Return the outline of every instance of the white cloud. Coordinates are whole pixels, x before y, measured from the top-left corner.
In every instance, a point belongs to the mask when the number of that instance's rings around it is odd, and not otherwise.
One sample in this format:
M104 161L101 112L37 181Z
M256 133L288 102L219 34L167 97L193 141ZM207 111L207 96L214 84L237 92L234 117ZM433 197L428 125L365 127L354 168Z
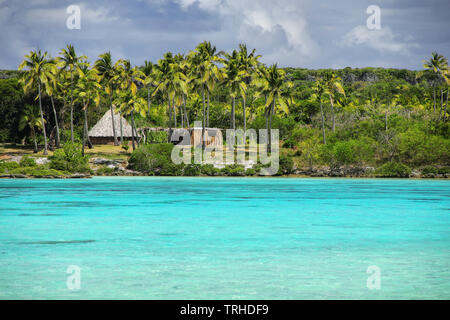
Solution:
M354 28L346 34L344 36L339 44L343 46L348 46L348 47L364 45L375 49L383 53L385 52L394 53L401 53L408 54L411 48L417 47L418 45L412 41L412 36L407 36L403 41L399 40L399 36L394 34L388 26L384 26L378 30L370 30L365 26L361 25Z

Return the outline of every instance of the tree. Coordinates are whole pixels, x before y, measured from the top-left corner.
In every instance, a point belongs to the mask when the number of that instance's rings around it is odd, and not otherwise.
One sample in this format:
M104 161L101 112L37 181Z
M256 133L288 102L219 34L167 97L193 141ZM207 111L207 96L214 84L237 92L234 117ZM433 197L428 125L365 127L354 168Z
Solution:
M205 127L209 125L209 96L216 82L222 80L222 75L216 63L221 61L219 55L223 53L217 51L216 47L211 45L207 40L201 43L191 52L189 57L191 69L190 76L190 81L193 82L195 88L198 88L201 94L203 106L202 135L202 148L205 148L204 134L205 136ZM207 96L207 109L205 109L205 92Z
M95 67L100 77L106 92L109 96L110 108L112 122L112 126L114 141L114 145L117 146L119 145L117 138L117 133L116 133L114 117L113 105L112 100L113 102L113 94L116 86L115 82L116 78L116 70L112 62L111 53L107 51L106 53L99 55L99 59L95 63Z
M70 115L71 140L73 144L74 142L73 119L73 103L74 97L73 99L74 83L74 74L79 67L79 63L83 60L87 60L87 57L83 55L78 57L73 46L69 44L66 48L61 50L60 65L63 71L68 69L71 79L70 96L71 98L70 107L71 112Z
M244 96L247 88L247 86L244 80L247 74L244 70L240 69L239 60L240 59L239 54L236 50L233 50L232 54L225 53L223 54L225 58L221 60L224 66L223 71L223 75L224 79L223 82L227 88L228 87L230 91L230 95L232 99L231 122L231 128L236 130L235 111L235 100L238 95Z
M423 66L424 68L433 72L435 78L433 82L433 101L434 99L433 110L435 113L436 109L436 82L444 77L446 79L447 70L448 66L448 60L443 56L435 52L433 52L431 57L430 60L423 60Z
M99 77L96 69L91 69L90 64L86 62L82 62L78 69L79 77L76 85L75 92L76 97L82 102L83 109L84 115L84 128L83 132L82 153L84 157L84 149L87 141L89 148L92 148L92 145L89 140L88 133L88 120L87 116L89 107L92 102L99 106L100 98L100 92L101 86L99 83Z
M288 102L290 95L290 91L293 86L292 82L286 80L285 72L277 67L277 63L268 68L260 68L261 75L257 83L263 93L267 95L265 106L266 112L269 116L269 150L271 150L272 131L272 117L276 110L280 109L287 114L289 113Z
M167 97L169 112L169 133L168 138L169 142L171 141L172 131L172 102L175 95L178 91L186 92L186 77L180 70L180 69L174 60L172 53L169 52L164 55L164 58L159 60L156 66L155 76L157 80L158 84L152 95L153 97L157 92L161 92Z
M259 63L258 59L262 56L258 55L255 55L255 48L249 54L245 44L239 44L239 69L243 71L245 75L243 78L243 80L247 86L249 86L253 75L256 71L257 67ZM246 91L242 93L243 116L244 126L244 133L246 130Z
M326 91L326 85L325 81L321 78L318 78L315 83L313 87L313 91L314 93L311 98L319 100L320 105L321 117L322 128L323 138L323 144L326 144L325 123L323 108L322 98L324 94Z
M45 127L42 124L42 118L40 118L40 111L38 107L34 105L26 105L20 118L19 125L19 132L28 127L30 128L32 137L34 142L34 153L38 153L38 149L36 137L35 128L42 129Z
M146 86L147 90L147 94L148 112L148 117L150 120L151 104L151 100L150 89L154 84L155 79L153 78L155 77L154 70L154 64L150 61L144 60L144 65L141 70L145 76L143 80L143 84Z
M336 74L332 72L327 72L324 77L325 91L325 93L329 96L332 114L332 131L335 132L335 121L334 102L334 98L336 94L340 94L345 95L345 92L340 78L336 76Z
M41 49L37 51L32 51L24 57L26 58L19 66L19 70L27 69L21 80L24 85L24 91L26 92L30 90L33 86L37 84L40 115L42 124L45 124L42 107L42 89L45 88L51 92L51 86L47 86L49 82L53 81L56 73L56 65L54 59L47 59L47 52L41 53ZM44 155L47 155L47 139L45 125L43 125L44 143Z

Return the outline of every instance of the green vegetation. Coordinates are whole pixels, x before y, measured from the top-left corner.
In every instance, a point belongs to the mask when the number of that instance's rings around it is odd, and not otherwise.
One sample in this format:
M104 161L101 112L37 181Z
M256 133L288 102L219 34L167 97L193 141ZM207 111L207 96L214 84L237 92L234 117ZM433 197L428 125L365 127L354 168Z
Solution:
M92 148L87 132L106 110L113 111L113 107L131 123L133 139L131 144L134 151L130 158L130 168L152 175L224 175L237 176L258 174L258 168L246 169L239 166L228 166L221 170L212 166L176 165L171 162L168 142L174 128L192 128L194 121L202 120L202 128L208 127L279 130L281 142L280 167L278 174L292 174L297 168L304 169L325 166L332 168L372 167L377 169L378 175L389 175L399 169L398 163L433 174L433 168L445 168L450 166L450 111L448 107L449 71L447 58L434 52L424 63L424 70L416 71L378 68L309 70L298 68L278 68L276 64L269 66L262 64L255 50L249 51L244 44L230 53L218 51L210 42L202 42L186 55L166 53L156 64L146 60L143 66L133 66L129 60L121 59L114 61L111 52L101 54L91 67L86 56L78 55L74 47L69 45L60 52L60 56L53 58L40 51L30 52L20 66L20 71L1 71L7 79L0 79L0 142L29 144L36 151L55 150L50 167L56 170L76 172L89 172L84 146ZM169 127L169 132L149 131L144 139L138 138L137 127ZM126 152L128 148L120 128L115 128L114 143Z
M379 167L375 172L376 175L383 177L397 177L404 178L408 177L411 173L411 168L401 163L393 162L388 162Z
M50 164L50 168L53 169L64 171L72 173L90 173L92 172L88 164L88 157L81 154L81 145L70 143L72 142L66 142L63 149L59 149L54 152L53 156L49 157L51 159Z

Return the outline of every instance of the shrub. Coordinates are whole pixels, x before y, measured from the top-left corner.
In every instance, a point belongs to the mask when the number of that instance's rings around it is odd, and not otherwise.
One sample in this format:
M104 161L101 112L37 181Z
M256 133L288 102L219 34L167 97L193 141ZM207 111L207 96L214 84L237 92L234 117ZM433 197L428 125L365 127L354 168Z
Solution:
M375 174L382 177L408 177L411 173L411 168L401 163L393 162L388 162L376 169Z
M450 174L450 167L446 166L447 167L442 167L438 169L438 173L441 174Z
M279 160L279 168L277 174L278 175L283 175L292 173L294 164L292 157L284 155L280 155Z
M19 164L17 162L11 161L6 162L2 161L4 162L0 162L0 173L8 173L12 170L19 167Z
M168 140L168 133L165 131L149 131L146 138L147 143L158 143L156 144L162 143L166 143Z
M159 144L149 144L143 145L133 151L129 159L129 168L133 170L145 173L149 175L174 176L182 175L183 171L183 164L178 165L172 162L171 155L173 144L167 143L163 143Z
M257 172L256 171L254 168L249 168L245 171L245 175L248 176L252 176L256 175Z
M220 175L221 171L220 169L216 168L211 164L206 164L201 167L201 170L202 174L209 176L216 176Z
M127 152L129 149L129 145L127 141L123 141L125 142L122 142L121 147L123 149Z
M422 168L421 172L423 172L421 173L425 175L428 174L437 174L438 172L438 168L437 168L433 166L427 166L423 168Z
M49 169L44 166L32 166L30 167L19 167L10 171L9 173L12 174L20 174L32 176L48 176L46 175L52 176L56 176L63 175L66 173L59 170L51 169Z
M199 164L189 164L184 167L184 172L182 173L186 176L198 176L201 174L202 170L202 166Z
M243 166L242 165L238 165L234 164L232 165L228 165L221 169L221 171L224 175L229 176L244 176L245 174L245 170Z
M23 156L19 163L20 166L23 167L35 167L37 165L35 160L32 158L28 156Z
M88 162L88 157L86 156L83 157L81 151L81 144L72 144L70 141L64 144L64 149L59 149L54 152L53 156L49 157L50 161L50 168L53 169L70 172L71 173L92 173L92 171L89 167Z
M105 166L103 166L95 171L95 174L100 176L101 175L111 175L117 172L118 171L118 167L112 168Z

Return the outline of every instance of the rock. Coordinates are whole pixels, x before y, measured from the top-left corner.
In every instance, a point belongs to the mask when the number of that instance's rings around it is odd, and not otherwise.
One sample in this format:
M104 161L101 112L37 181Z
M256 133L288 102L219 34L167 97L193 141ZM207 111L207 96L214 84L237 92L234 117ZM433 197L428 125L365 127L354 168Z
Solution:
M28 176L23 174L11 174L11 176L10 174L11 178L28 178Z
M34 158L37 165L44 165L49 163L51 161L48 158L44 157L40 157L38 158Z
M9 174L2 174L1 173L0 178L11 178L11 175Z
M415 178L420 178L421 176L421 175L420 171L416 170L412 170L411 175L410 173L410 177Z
M115 159L97 158L91 158L90 161L92 164L97 165L102 165L111 166L115 167L123 165L126 161L127 160L119 159Z

